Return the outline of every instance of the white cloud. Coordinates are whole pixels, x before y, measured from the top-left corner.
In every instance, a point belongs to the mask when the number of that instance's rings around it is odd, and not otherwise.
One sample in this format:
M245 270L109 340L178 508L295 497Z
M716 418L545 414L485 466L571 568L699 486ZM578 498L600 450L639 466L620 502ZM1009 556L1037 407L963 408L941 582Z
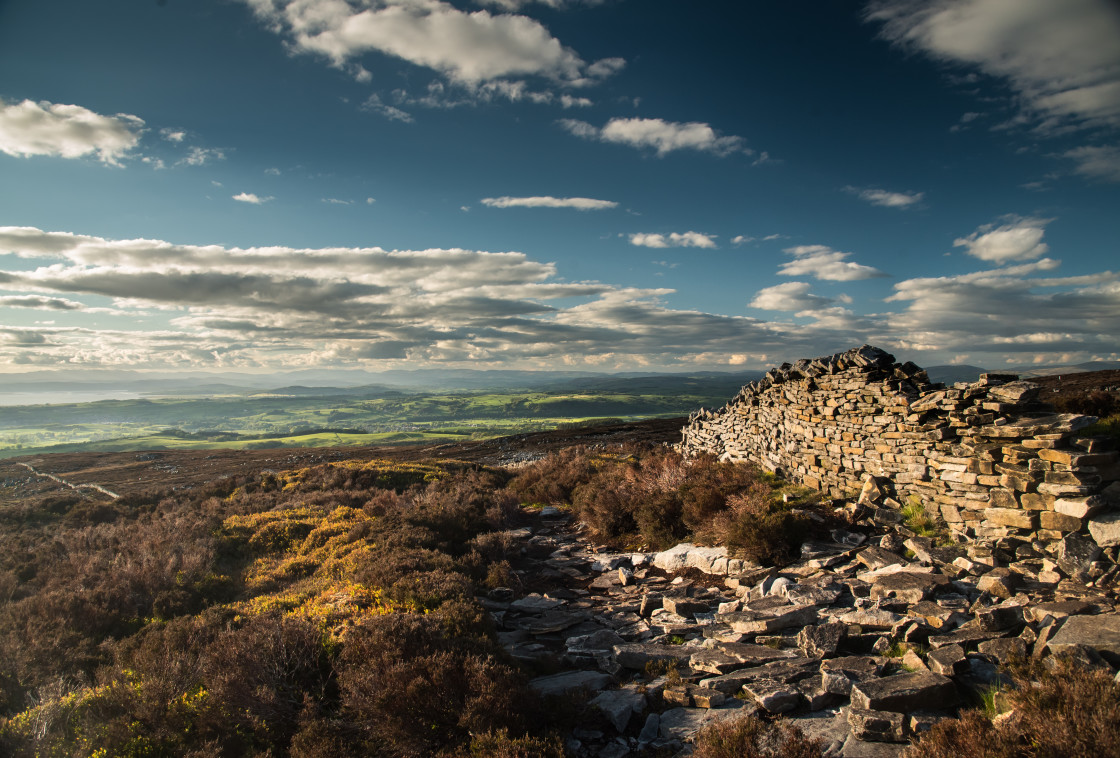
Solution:
M1077 164L1074 170L1078 173L1096 179L1113 182L1120 182L1120 147L1114 146L1083 146L1064 152L1064 157L1071 159Z
M533 208L570 208L583 211L594 210L612 209L618 206L618 202L580 197L557 198L550 196L516 197L503 196L496 198L482 198L481 203L489 207L498 208L512 208L516 207Z
M572 119L562 119L557 123L577 137L611 143L622 144L641 149L648 148L654 149L659 157L676 150L689 149L725 156L735 152L754 153L745 147L743 139L737 136L722 136L708 124L697 122L670 122L660 119L636 118L613 118L600 129L586 122Z
M265 175L277 176L281 175L281 171L277 168L273 167L264 170Z
M784 276L812 276L818 279L832 281L854 281L887 276L876 268L846 260L853 254L846 252L840 252L823 245L805 245L786 248L784 252L793 256L793 260L781 266L778 273Z
M832 305L836 300L812 294L810 284L803 282L787 282L759 290L750 302L750 307L767 310L782 311L812 312L822 310Z
M376 199L372 197L367 197L365 201L367 205L372 205L376 203Z
M730 240L732 244L737 246L747 244L756 240L758 238L743 235L739 235L734 237Z
M871 188L861 189L851 186L845 186L844 191L856 195L861 199L873 205L884 207L899 208L907 208L920 202L925 194L921 192L896 192L880 189Z
M973 65L986 74L1005 79L1018 94L1026 118L1039 121L1043 130L1065 126L1120 125L1120 14L1112 0L877 0L867 5L866 18L883 23L882 35L894 43L918 50L945 62Z
M353 201L335 198L322 198L321 201L326 204L341 205L346 205L344 206L352 205Z
M144 123L143 119L127 114L105 116L80 106L25 100L20 103L8 103L0 98L0 151L12 156L25 157L40 155L73 158L94 154L104 163L117 166L139 142Z
M182 143L186 136L186 132L182 130L176 130L168 128L164 128L160 130L160 134L166 141L177 143Z
M505 77L539 76L571 84L587 83L588 67L574 51L563 46L541 23L525 16L504 13L495 15L485 10L466 13L441 0L370 0L360 3L343 0L245 0L272 31L286 35L296 51L320 53L341 69L354 58L374 50L439 72L456 81L475 84Z
M362 105L361 109L381 115L390 120L400 121L404 123L411 123L415 120L412 115L401 109L384 103L377 94L371 94Z
M954 247L965 247L967 254L982 260L999 264L1015 261L1031 260L1046 254L1050 247L1042 240L1046 226L1052 219L1013 217L1005 219L1009 222L997 228L994 224L983 225L967 237L955 239Z
M961 352L995 354L1006 353L1016 362L1025 362L1048 353L1067 352L1115 354L1116 348L1115 334L1120 333L1120 274L1107 271L1084 276L1043 278L1034 275L1058 268L1058 261L1043 259L1035 262L955 276L911 279L899 282L888 301L909 303L904 312L884 316L883 332L896 335L901 343L944 353Z
M176 165L201 166L213 161L225 160L226 156L223 150L215 148L203 148L197 147L191 147L186 156L178 161Z
M577 5L597 6L601 4L607 0L476 0L477 4L497 8L502 11L511 12L519 11L524 7L535 3L555 9L565 9Z
M272 196L262 197L252 193L247 193L243 192L236 195L232 196L233 200L240 202L258 205L266 203L274 199Z
M555 264L534 262L522 254L449 249L387 251L379 248L294 249L175 245L157 240L115 240L28 228L0 227L0 250L37 262L37 268L0 271L4 289L60 300L76 294L111 298L118 311L163 313L163 329L104 330L75 326L26 328L0 326L0 359L11 365L108 365L214 367L358 365L372 361L408 361L413 365L444 362L552 367L559 363L578 365L689 364L697 355L764 354L782 348L817 354L836 336L802 325L776 326L755 319L668 308L659 301L673 290L624 288L601 283L558 281Z
M708 235L693 231L688 232L664 234L656 233L635 233L630 235L629 240L631 245L653 248L686 247L713 249L717 247L713 235Z
M81 310L85 307L81 303L67 299L30 295L28 296L0 296L0 307L11 307L52 310Z

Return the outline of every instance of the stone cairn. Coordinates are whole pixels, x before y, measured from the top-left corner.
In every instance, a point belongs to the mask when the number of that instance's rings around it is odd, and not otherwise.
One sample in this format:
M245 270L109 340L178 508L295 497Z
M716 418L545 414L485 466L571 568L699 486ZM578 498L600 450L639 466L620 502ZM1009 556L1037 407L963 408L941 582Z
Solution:
M1120 546L1120 456L1099 439L1079 437L1078 431L1098 420L1091 416L1058 414L1039 400L1041 388L1010 374L984 374L976 383L931 384L925 371L912 363L899 364L885 351L867 345L832 356L802 360L770 370L760 381L747 385L724 407L714 411L702 409L691 415L679 448L686 454L712 453L724 460L753 462L788 479L841 498L859 496L861 501L898 508L907 503L920 503L963 539L1013 537L1051 542L1088 528L1101 547Z

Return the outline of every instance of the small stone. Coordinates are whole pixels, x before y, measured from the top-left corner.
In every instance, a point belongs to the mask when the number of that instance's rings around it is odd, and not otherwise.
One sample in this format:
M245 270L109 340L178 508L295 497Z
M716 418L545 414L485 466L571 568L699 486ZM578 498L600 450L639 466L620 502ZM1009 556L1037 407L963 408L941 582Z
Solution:
M931 672L945 676L953 676L965 673L968 667L964 649L958 644L954 644L931 650L927 656L928 667Z
M598 696L591 700L589 704L600 709L618 732L624 732L632 716L641 712L645 708L646 699L644 694L632 689L620 689L601 692Z
M997 568L991 570L979 579L976 587L983 592L987 592L993 596L1004 599L1009 599L1014 595L1021 582L1021 576L1007 568Z
M801 696L796 686L786 684L770 679L759 679L744 685L743 691L761 707L768 712L774 714L782 713L795 709L800 702Z
M1089 532L1098 546L1106 548L1120 545L1120 511L1097 515L1089 520Z
M847 625L842 623L827 623L823 624L804 627L798 635L797 640L798 647L805 651L806 655L824 658L834 657L837 653L840 644L847 635Z
M848 710L848 723L854 736L863 741L886 742L892 742L901 743L906 741L904 721L904 714L851 707Z

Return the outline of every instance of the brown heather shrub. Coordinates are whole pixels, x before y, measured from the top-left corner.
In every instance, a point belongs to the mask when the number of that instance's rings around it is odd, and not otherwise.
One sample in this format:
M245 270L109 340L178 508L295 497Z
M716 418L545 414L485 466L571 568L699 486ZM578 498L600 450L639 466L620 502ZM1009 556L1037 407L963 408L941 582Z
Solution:
M528 736L524 737L510 737L507 730L503 729L474 737L471 741L468 754L472 758L564 758L565 753L562 741L558 737L538 738Z
M708 726L696 734L694 758L820 758L825 744L820 740L808 738L794 725L785 721L765 722L753 714L725 719Z
M361 732L365 753L389 756L425 756L469 742L470 736L506 727L522 734L533 721L534 696L521 675L485 651L469 637L447 635L446 624L462 624L464 619L440 619L440 612L426 616L404 614L368 619L349 633L340 659L339 674L343 713Z
M958 719L942 721L906 751L907 758L1089 758L1120 758L1120 687L1108 673L1083 669L1067 661L1050 670L1040 665L1016 672L1013 687L1002 694L1013 715L996 727L983 711L974 710L966 712Z
M762 482L756 482L743 492L728 497L728 510L718 515L712 524L714 531L723 535L729 550L734 554L746 557L762 565L785 565L797 557L800 546L810 530L810 522L803 516L793 513L787 505L774 499L769 485Z
M520 469L508 484L510 488L522 502L561 505L571 502L573 491L579 486L588 482L601 467L614 465L615 461L580 445L555 452Z

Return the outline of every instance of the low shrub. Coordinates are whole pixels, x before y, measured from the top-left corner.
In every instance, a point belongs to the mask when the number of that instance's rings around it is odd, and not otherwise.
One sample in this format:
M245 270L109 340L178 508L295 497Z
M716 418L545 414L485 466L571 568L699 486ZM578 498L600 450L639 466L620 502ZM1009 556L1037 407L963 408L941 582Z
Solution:
M820 758L824 745L822 740L805 737L798 727L786 721L765 722L753 714L721 720L704 728L695 737L695 751L692 758Z
M1111 674L1083 669L1070 662L1062 662L1052 670L1040 665L1014 672L1013 687L1002 692L1001 700L1008 711L995 723L981 710L966 711L960 719L943 720L907 750L906 758L1083 758L1120 758L1120 685L1115 682Z

